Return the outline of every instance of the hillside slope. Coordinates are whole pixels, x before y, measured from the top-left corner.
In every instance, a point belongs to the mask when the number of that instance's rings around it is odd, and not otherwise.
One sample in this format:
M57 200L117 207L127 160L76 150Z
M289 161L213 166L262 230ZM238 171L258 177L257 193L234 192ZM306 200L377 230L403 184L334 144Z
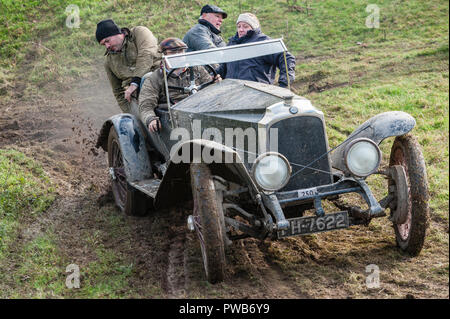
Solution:
M224 283L212 286L205 281L196 237L185 233L184 221L189 211L185 206L142 219L124 217L114 206L108 188L105 154L92 147L103 120L119 111L107 83L102 64L104 50L96 42L94 36L96 22L111 17L121 26L146 25L160 40L169 36L181 37L196 21L201 7L207 1L189 0L184 1L70 0L25 1L0 0L0 150L0 168L1 206L8 202L9 187L21 185L11 182L7 161L16 167L25 161L14 149L34 160L22 180L30 179L31 194L46 194L38 209L28 195L17 209L0 210L0 298L54 297L75 298L181 298L448 298L448 237L449 161L448 6L448 1L377 1L377 7L367 11L367 1L295 1L231 0L215 2L230 14L222 26L225 39L235 34L235 20L240 12L251 11L260 18L263 32L275 38L282 36L297 62L293 91L308 98L325 113L330 146L337 145L356 127L370 117L383 111L402 110L414 116L417 122L414 132L423 148L427 166L431 195L431 225L424 249L419 257L411 258L396 249L392 227L387 219L374 220L368 227L362 226L343 231L263 243L253 240L239 242L227 253L229 275ZM81 288L67 289L65 267L70 264L78 264L81 274ZM366 265L377 264L381 272L380 289L367 289L366 284ZM380 198L386 191L385 181L374 179L375 195ZM79 28L70 28L78 21L67 8L72 4L79 9ZM382 143L384 158L389 154L391 139ZM374 20L379 12L379 28L367 28ZM33 175L33 167L46 172ZM48 179L53 183L41 192ZM36 186L35 178L41 178L41 184Z

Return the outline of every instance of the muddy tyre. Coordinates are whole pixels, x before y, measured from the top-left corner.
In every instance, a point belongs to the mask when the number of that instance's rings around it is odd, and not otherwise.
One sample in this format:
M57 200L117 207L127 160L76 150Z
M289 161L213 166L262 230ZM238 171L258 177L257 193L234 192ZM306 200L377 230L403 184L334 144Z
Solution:
M429 221L429 208L428 203L429 197L426 168L424 159L419 142L410 134L396 137L391 149L389 166L398 165L403 166L406 175L407 187L402 191L406 192L403 197L408 199L406 222L399 224L393 223L397 245L404 251L413 256L417 256L420 252L423 246ZM389 178L389 186L396 184L393 180Z
M142 216L146 215L151 204L145 194L143 194L128 184L124 166L124 161L122 151L117 133L114 127L111 127L108 139L108 163L110 170L112 170L114 174L114 178L112 180L112 190L114 199L116 204L126 215L137 216Z
M214 183L208 166L204 164L191 164L190 169L194 208L193 217L194 215L194 226L199 238L205 272L208 281L214 284L224 280L225 266L226 266L225 255L224 238L222 232L221 215L222 211L219 205L222 205L216 194Z

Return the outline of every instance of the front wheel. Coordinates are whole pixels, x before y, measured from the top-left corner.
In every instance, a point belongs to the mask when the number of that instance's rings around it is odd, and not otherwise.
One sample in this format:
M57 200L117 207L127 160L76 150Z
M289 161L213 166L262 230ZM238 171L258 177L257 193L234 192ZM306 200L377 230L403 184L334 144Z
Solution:
M400 198L406 202L394 204L391 208L391 212L398 208L401 204L406 211L405 217L402 223L393 223L397 244L403 250L414 256L419 254L423 246L428 226L429 212L428 202L429 198L426 168L424 158L419 144L415 138L411 135L403 135L395 138L393 145L391 149L389 166L400 165L404 170L405 181L404 186L399 187L400 183L396 183L391 177L389 180L389 186L396 188L396 201Z
M223 214L220 208L222 204L216 194L213 178L207 165L203 164L196 164L192 163L190 167L191 183L192 187L194 208L193 214L194 218L194 227L199 238L201 249L204 267L207 279L211 283L217 283L224 280L225 266L226 266L224 240L220 214Z

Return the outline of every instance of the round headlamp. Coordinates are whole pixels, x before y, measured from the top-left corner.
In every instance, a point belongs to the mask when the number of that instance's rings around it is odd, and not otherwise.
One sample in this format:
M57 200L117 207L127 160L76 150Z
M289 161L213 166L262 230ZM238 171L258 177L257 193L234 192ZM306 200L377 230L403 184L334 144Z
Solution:
M252 174L254 179L259 187L267 191L275 191L281 188L286 185L289 180L292 170L290 165L287 159L282 155L278 153L274 152L270 152L259 155L253 166L252 170Z
M371 140L366 138L359 138L350 142L346 147L344 154L345 162L346 166L351 174L361 177L365 177L375 172L378 168L380 164L381 160L381 152L377 144Z

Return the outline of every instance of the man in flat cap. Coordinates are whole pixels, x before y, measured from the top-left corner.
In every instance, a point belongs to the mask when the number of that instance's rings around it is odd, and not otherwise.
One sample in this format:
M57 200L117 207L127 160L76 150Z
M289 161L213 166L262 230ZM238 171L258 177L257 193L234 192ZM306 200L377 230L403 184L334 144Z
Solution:
M106 47L106 60L104 65L115 97L122 111L126 113L137 113L137 104L136 99L139 91L139 87L142 77L149 72L159 68L160 58L158 47L157 39L147 27L141 26L137 26L131 29L118 27L112 19L100 21L97 25L96 34L96 38L98 42Z
M197 24L192 27L184 36L183 41L188 47L187 51L195 51L227 46L220 34L221 33L220 29L223 19L227 18L227 13L217 6L207 4L201 10L200 17Z

